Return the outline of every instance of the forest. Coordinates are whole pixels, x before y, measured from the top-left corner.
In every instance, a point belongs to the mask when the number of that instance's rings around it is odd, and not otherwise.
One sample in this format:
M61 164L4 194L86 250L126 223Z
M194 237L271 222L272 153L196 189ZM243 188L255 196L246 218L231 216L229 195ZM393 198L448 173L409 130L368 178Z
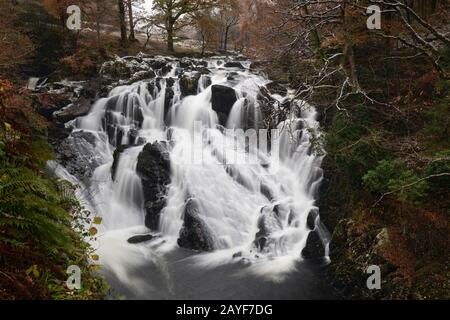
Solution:
M450 298L450 61L450 2L446 0L0 0L0 300L207 299L290 299L446 300ZM272 128L272 151L260 152L255 131ZM255 164L227 162L228 156L241 156L258 159ZM185 162L190 154L203 154L202 165ZM229 146L239 139L228 130L246 131L242 144ZM80 21L80 27L71 27L70 22ZM373 280L370 270L381 275Z

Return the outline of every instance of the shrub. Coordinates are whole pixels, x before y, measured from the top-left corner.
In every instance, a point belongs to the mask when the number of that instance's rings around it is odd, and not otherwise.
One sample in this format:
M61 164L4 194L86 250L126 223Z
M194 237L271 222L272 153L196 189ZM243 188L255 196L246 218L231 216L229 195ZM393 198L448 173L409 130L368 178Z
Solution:
M413 172L405 167L403 163L399 161L382 160L378 164L376 168L367 172L362 179L364 184L370 191L382 194L387 193L394 193L399 200L415 203L422 201L427 194L428 189L428 185L427 181L423 180Z

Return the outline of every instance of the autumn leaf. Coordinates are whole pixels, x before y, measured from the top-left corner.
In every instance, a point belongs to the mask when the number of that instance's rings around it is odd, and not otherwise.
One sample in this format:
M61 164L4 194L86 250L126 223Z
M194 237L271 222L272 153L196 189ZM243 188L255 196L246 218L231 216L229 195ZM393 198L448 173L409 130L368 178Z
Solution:
M89 234L92 236L96 235L98 231L95 227L91 227L89 230Z
M93 219L93 224L99 225L99 223L100 225L102 221L102 217L98 217L98 216Z
M28 275L32 275L35 279L38 279L40 275L38 268L38 266L36 265L32 265L31 267L26 270L26 274Z

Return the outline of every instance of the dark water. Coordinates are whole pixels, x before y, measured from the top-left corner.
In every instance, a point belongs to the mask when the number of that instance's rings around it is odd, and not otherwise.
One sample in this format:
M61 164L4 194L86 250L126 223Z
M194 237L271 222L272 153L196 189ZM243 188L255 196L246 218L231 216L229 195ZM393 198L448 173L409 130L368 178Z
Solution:
M245 272L246 266L243 262L239 261L214 267L202 267L188 262L193 253L186 250L178 249L165 256L163 271L160 265L151 262L129 268L127 272L129 277L134 280L130 283L124 283L112 270L102 270L114 292L128 299L147 299L226 300L241 299L258 300L337 299L338 297L333 288L327 284L325 277L327 267L325 261L300 261L295 264L295 268L283 276L284 280L274 281L263 276Z

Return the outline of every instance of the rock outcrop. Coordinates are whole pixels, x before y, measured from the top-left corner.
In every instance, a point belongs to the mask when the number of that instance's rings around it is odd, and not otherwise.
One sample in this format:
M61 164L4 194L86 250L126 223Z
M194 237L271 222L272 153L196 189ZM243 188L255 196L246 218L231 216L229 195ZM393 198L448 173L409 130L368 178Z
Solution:
M153 143L147 143L138 157L137 165L136 169L138 174L141 178L145 202L146 216L145 223L147 227L153 230L157 230L159 223L159 216L165 205L165 200L168 190L167 186L170 182L170 166L169 145L165 142L155 142Z
M58 111L54 112L53 116L56 121L60 123L65 123L69 121L73 120L79 117L84 116L88 114L94 101L83 97L82 97Z
M212 99L211 101L212 105L212 109L217 113L219 119L219 123L224 126L225 126L229 115L235 102L237 101L236 93L234 89L230 87L222 85L214 85L211 87L212 93Z
M206 224L202 219L199 214L199 206L197 201L195 198L191 198L186 201L183 217L184 223L179 235L178 242L178 246L185 248L202 251L212 251L214 248L214 244L211 232Z
M301 253L302 257L306 259L321 258L325 256L325 248L322 242L321 238L317 229L316 229L309 232L307 240L306 245L302 251Z
M102 160L96 149L96 138L92 132L76 131L71 134L60 143L55 146L57 158L62 165L67 169L69 173L84 181L91 177L95 169L102 164Z
M242 64L241 62L237 61L230 61L232 62L228 62L224 64L224 67L228 68L232 68L245 69L245 68Z
M136 235L131 237L126 241L131 244L136 244L149 241L153 239L153 235L149 234L144 234L142 235Z

